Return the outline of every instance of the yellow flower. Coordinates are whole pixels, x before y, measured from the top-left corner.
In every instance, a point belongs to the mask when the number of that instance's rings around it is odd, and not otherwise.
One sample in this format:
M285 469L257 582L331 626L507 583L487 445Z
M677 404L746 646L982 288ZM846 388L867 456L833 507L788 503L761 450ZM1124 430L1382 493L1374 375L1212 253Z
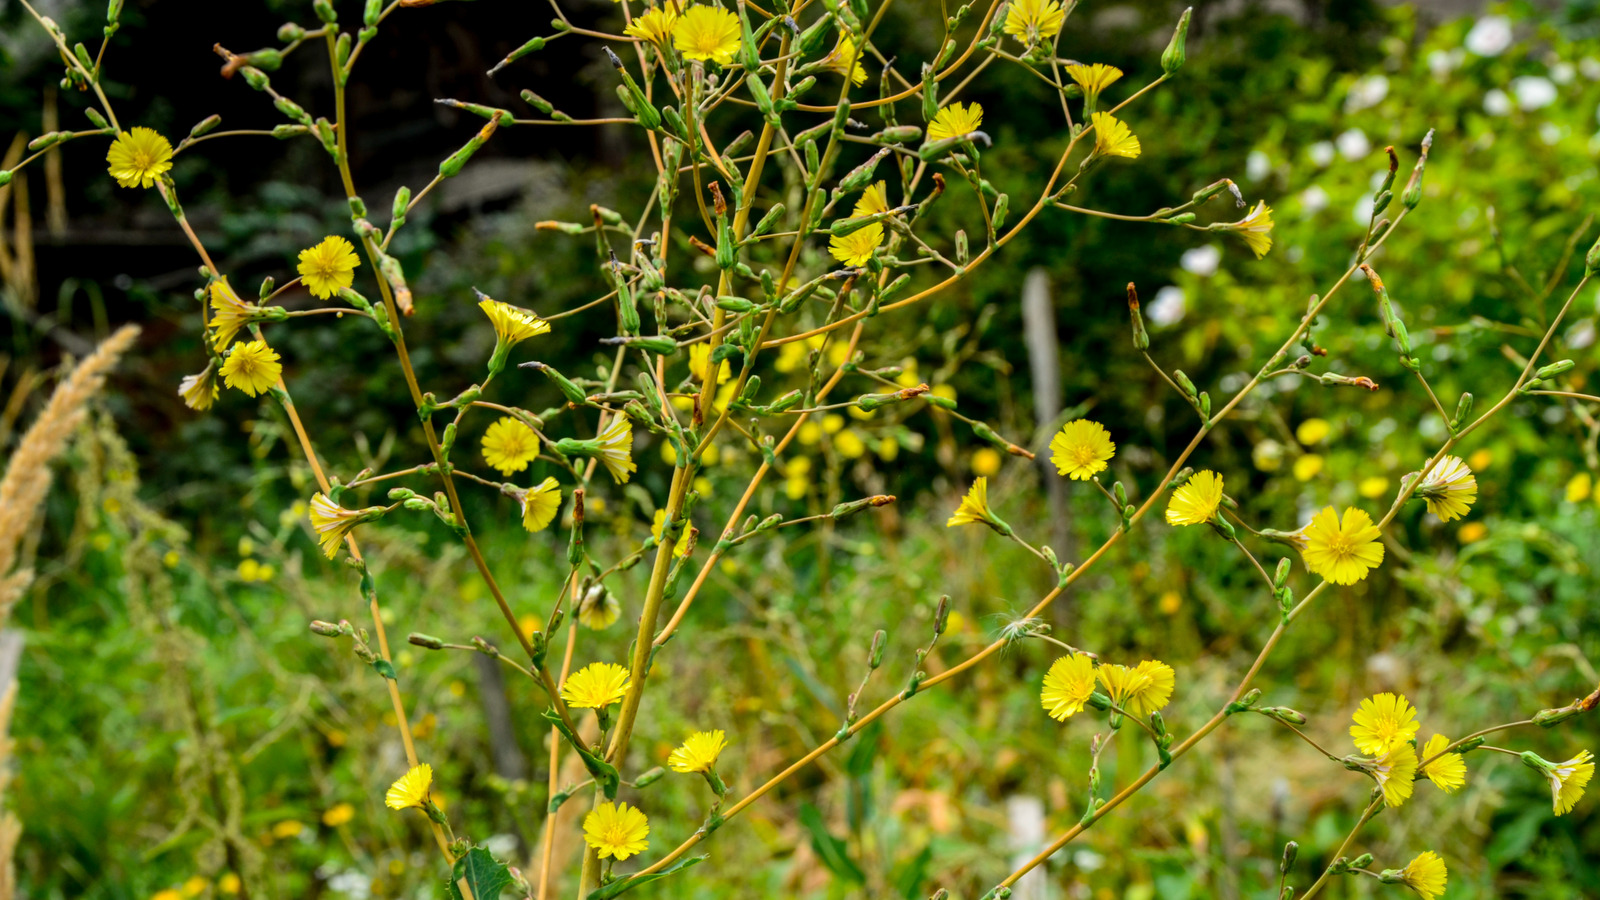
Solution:
M1031 45L1042 39L1053 38L1061 29L1065 14L1057 0L1015 0L1009 8L1003 30L1025 45Z
M678 17L677 12L669 5L663 5L649 10L633 19L624 30L624 34L665 47L668 43Z
M119 132L107 152L108 171L120 186L150 188L158 178L172 168L172 146L166 138L150 128L136 127L127 132Z
M1384 548L1378 541L1380 532L1366 512L1355 508L1347 508L1341 522L1333 507L1327 507L1317 514L1304 530L1306 545L1303 556L1309 570L1335 584L1349 585L1364 579L1370 569L1377 567L1384 558Z
M691 373L703 383L708 375L708 363L712 351L710 345L702 342L692 345L689 350L689 364ZM724 384L731 376L731 370L729 362L725 358L720 364L717 374L717 384Z
M1526 764L1543 772L1550 782L1552 794L1552 805L1555 814L1559 816L1571 811L1583 794L1585 787L1593 776L1595 768L1592 754L1587 750L1581 750L1577 756L1562 763L1551 763L1530 752L1523 753L1522 758Z
M151 896L151 900L183 900L183 896L179 891L169 888L157 892Z
M865 189L853 208L852 217L861 217L879 213L886 212L889 208L885 181L878 181Z
M884 225L875 222L864 226L846 235L830 237L829 249L832 256L847 266L862 266L868 263L877 247L882 244L884 237Z
M281 376L282 368L279 355L262 340L247 343L235 342L221 368L221 373L227 386L238 389L253 397L266 391L276 383Z
M947 527L973 523L989 524L993 517L987 505L986 477L978 477L960 503L957 509L947 521Z
M1108 431L1100 424L1086 419L1079 419L1066 424L1050 443L1051 457L1058 470L1058 474L1066 475L1075 480L1086 480L1095 474L1107 468L1107 463L1114 455L1117 446L1110 440Z
M1229 230L1236 232L1247 244L1258 259L1264 257L1272 246L1271 231L1273 227L1272 210L1264 201L1258 201L1257 206L1243 219L1229 226Z
M517 419L510 417L503 417L490 426L482 439L482 452L486 462L506 476L525 470L531 461L537 457L539 450L539 442L537 436L529 426Z
M233 290L225 278L218 278L211 283L209 290L210 301L213 312L209 325L214 329L213 347L220 350L231 343L234 337L244 325L260 319L261 308L243 301Z
M1319 418L1305 419L1296 429L1295 434L1297 440L1308 446L1318 443L1325 439L1331 431L1331 425L1327 420Z
M599 458L617 483L627 483L632 473L638 468L631 458L633 435L628 421L623 416L614 416L597 437L600 444Z
M682 14L673 26L673 37L676 48L688 59L714 62L721 65L729 64L741 41L739 21L732 12L717 6L695 5Z
M1002 466L1003 458L998 451L990 447L981 447L974 451L970 463L971 469L975 475L986 476L997 474Z
M497 346L509 347L530 337L550 332L551 328L548 323L532 312L485 296L479 303L479 307L491 321L497 336Z
M355 812L354 808L351 804L342 802L326 810L322 816L323 824L330 827L336 827L348 823L354 818Z
M1324 464L1323 456L1316 454L1304 454L1296 458L1291 470L1296 480L1303 482L1309 481L1322 471Z
M599 858L614 857L619 860L624 860L645 850L648 844L649 827L647 817L639 810L625 803L617 804L607 802L599 805L586 815L583 825L585 842L596 850Z
M1381 756L1400 744L1406 744L1413 740L1421 724L1416 721L1417 711L1409 704L1404 696L1385 692L1362 700L1353 718L1355 723L1349 730L1357 749L1362 753L1371 756Z
M662 539L666 513L665 508L658 508L654 514L651 534L659 543ZM686 539L687 527L685 533L680 535L679 539L675 545L674 552L674 557L683 557L688 551L689 545Z
M236 894L240 892L242 884L241 880L237 874L230 872L218 879L217 885L220 891L226 894Z
M1425 900L1434 900L1443 895L1447 882L1447 869L1441 858L1432 851L1424 851L1407 864L1398 874L1401 883L1415 891Z
M577 617L580 624L593 630L602 630L615 623L620 616L620 604L612 593L602 585L595 585L589 589L579 603L577 611Z
M386 793L385 802L389 808L397 810L413 807L421 808L428 800L433 774L430 764L422 763L412 768L403 776L392 784Z
M724 730L718 730L695 732L679 747L672 751L668 761L669 767L676 772L685 773L706 772L714 767L721 753L727 745Z
M1387 491L1389 484L1389 478L1382 476L1368 476L1359 482L1357 488L1359 494L1364 498L1375 499L1381 496Z
M1487 537L1488 531L1487 526L1480 522L1472 522L1462 526L1458 533L1458 539L1462 544L1474 543Z
M216 369L213 361L199 374L186 376L181 380L178 392L188 407L200 411L208 410L220 393L220 387L216 379Z
M598 662L589 665L568 677L561 689L561 697L570 707L602 709L621 702L631 683L630 673L627 667L618 664Z
M328 559L333 559L348 533L365 519L362 512L344 508L331 500L319 491L309 502L308 514L323 552Z
M343 237L330 235L318 244L299 253L298 271L304 284L312 295L320 299L329 299L341 289L350 287L353 283L353 271L361 264L352 244Z
M1201 524L1208 521L1218 512L1223 496L1223 479L1211 470L1202 470L1194 475L1183 485L1174 491L1165 515L1168 523L1175 526Z
M181 892L184 897L194 897L203 893L210 884L209 880L202 876L196 875L186 880L181 887Z
M1570 479L1565 490L1565 498L1567 502L1572 503L1580 502L1589 497L1592 489L1592 476L1587 472L1579 472Z
M1474 473L1463 460L1454 456L1445 456L1436 464L1416 489L1416 495L1424 500L1428 511L1443 521L1450 521L1465 515L1475 501L1478 488Z
M1170 699L1175 685L1175 673L1167 664L1157 661L1146 660L1133 667L1117 665L1101 665L1095 672L1114 703L1130 714L1142 719L1166 706Z
M1124 73L1119 68L1099 63L1090 65L1076 64L1065 66L1066 73L1077 83L1084 93L1086 106L1092 110L1101 91L1122 77Z
M555 477L547 477L543 482L525 492L521 493L519 498L522 505L522 524L526 531L533 533L543 530L554 520L562 501L562 494Z
M848 35L841 30L835 48L822 60L825 67L843 76L848 76L852 84L860 86L866 79L866 72L860 64L861 55Z
M1082 710L1092 694L1096 683L1095 667L1091 658L1086 655L1073 653L1055 660L1044 678L1040 696L1042 706L1051 718L1062 721Z
M983 110L980 104L974 102L963 106L962 102L955 102L939 110L927 131L928 141L937 141L965 135L978 130L982 124Z
M1095 132L1094 156L1117 156L1133 159L1141 155L1141 146L1139 140L1125 123L1108 113L1096 112L1091 117Z
M1382 791L1385 805L1390 808L1397 808L1410 798L1414 790L1414 782L1418 761L1414 748L1409 743L1401 742L1379 758L1369 762L1368 769Z
M1421 752L1422 760L1433 759L1421 766L1422 773L1439 788L1447 793L1452 793L1465 785L1466 766L1460 753L1440 753L1450 744L1450 739L1443 735L1435 734L1428 739Z

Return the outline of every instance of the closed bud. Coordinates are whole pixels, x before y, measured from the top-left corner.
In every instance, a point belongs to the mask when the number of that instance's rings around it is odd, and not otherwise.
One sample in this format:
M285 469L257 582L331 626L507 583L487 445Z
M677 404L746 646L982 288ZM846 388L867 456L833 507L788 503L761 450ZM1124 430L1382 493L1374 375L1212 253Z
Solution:
M408 637L408 642L414 645L425 648L435 650L443 649L444 644L442 640L436 637L430 635L419 633L411 633Z
M1262 713L1283 722L1294 725L1305 725L1308 717L1298 711L1284 707L1268 707L1257 710Z
M1373 854L1369 853L1365 853L1350 861L1351 868L1365 868L1371 865L1374 860Z
M948 595L942 595L939 602L936 612L934 626L934 635L942 635L946 628L950 607L950 599Z
M1552 378L1572 370L1575 366L1574 360L1566 359L1542 367L1536 371L1535 377L1542 379Z
M881 143L910 143L918 140L922 137L923 131L919 126L905 125L886 128L869 139Z
M315 634L327 637L338 637L343 633L339 626L333 623L320 620L313 620L309 626L310 630Z
M1174 370L1173 375L1180 389L1186 397L1193 398L1197 395L1197 390L1195 386L1188 376L1181 370Z
M1472 411L1474 398L1470 392L1464 392L1459 399L1455 414L1449 424L1451 431L1459 430L1465 423L1466 419Z
M1180 20L1168 45L1162 54L1161 61L1164 74L1170 76L1182 68L1186 61L1186 43L1188 30L1192 12L1192 8L1186 8L1181 15Z
M1421 153L1412 173L1402 193L1402 204L1407 210L1414 209L1421 200L1421 187L1428 153L1431 147L1434 131L1430 128L1421 145ZM1588 261L1595 259L1596 251L1592 249L1585 262L1589 265L1588 271L1595 271L1594 264ZM1600 243L1597 243L1596 249L1600 249Z
M197 138L213 130L220 124L221 120L220 116L215 114L210 116L198 123L190 130L190 138ZM98 112L94 114L98 117ZM90 112L94 112L91 108Z
M1275 588L1281 588L1285 585L1291 570L1291 564L1289 558L1284 558L1279 561L1275 571L1273 584Z
M1136 349L1143 350L1147 349L1150 343L1148 334L1145 328L1135 284L1130 281L1127 286L1127 300L1133 332L1133 342Z
M313 7L316 14L320 20L326 24L335 24L337 21L337 15L330 1L331 0L314 0Z
M281 42L290 43L303 39L306 33L305 29L296 23L290 22L280 26L277 32L277 37Z
M109 124L102 114L97 110L92 107L87 107L84 111L86 116L96 128L104 129L109 128Z
M1287 875L1292 868L1296 860L1299 847L1297 842L1293 841L1289 841L1285 845L1280 865L1280 874Z
M881 666L886 644L886 632L880 628L874 634L869 652L869 669L875 669Z

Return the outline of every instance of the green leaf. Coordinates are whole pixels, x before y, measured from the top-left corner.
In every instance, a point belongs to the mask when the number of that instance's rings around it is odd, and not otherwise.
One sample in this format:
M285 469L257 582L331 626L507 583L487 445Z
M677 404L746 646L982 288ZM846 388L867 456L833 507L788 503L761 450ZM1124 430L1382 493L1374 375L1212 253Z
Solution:
M646 875L637 875L615 881L589 893L586 900L608 900L633 889L667 877L681 870L699 863L709 858L708 854L684 859L657 872Z
M848 848L844 841L833 836L827 829L819 809L808 803L801 806L799 817L801 824L811 833L813 848L829 870L840 877L859 884L866 882L864 874L848 855Z
M512 883L512 879L507 866L496 859L484 848L475 847L455 862L448 888L451 900L465 900L459 885L464 881L475 900L498 900L503 889Z
M397 673L390 661L379 658L372 661L372 667L381 675L387 679L392 680L397 680Z

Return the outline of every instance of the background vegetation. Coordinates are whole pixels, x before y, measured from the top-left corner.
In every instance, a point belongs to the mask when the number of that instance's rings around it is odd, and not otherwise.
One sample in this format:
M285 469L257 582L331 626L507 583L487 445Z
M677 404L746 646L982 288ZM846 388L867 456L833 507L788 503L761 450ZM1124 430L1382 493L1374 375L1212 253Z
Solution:
M240 871L266 896L437 896L440 871L418 821L382 809L381 790L404 765L372 670L305 631L308 619L358 618L347 574L318 555L302 512L313 485L274 406L230 395L207 417L184 409L174 388L200 355L189 252L152 199L116 193L93 148L68 145L61 189L34 174L26 226L38 266L6 277L5 451L61 359L124 320L146 324L142 346L76 444L35 537L40 578L13 620L26 634L15 718L20 877L26 897L225 896ZM1412 149L1434 130L1425 199L1377 259L1442 397L1503 391L1577 274L1566 250L1594 241L1600 45L1589 9L1502 8L1516 40L1491 54L1473 20L1424 22L1412 8L1333 2L1293 19L1251 4L1200 4L1184 75L1138 111L1145 157L1078 195L1082 205L1142 215L1228 176L1276 209L1275 250L1258 262L1237 243L1134 223L1049 215L936 305L881 324L868 358L906 361L1012 435L1037 428L1017 286L1034 266L1050 276L1065 406L1091 408L1120 443L1113 474L1142 496L1193 432L1192 413L1129 348L1122 285L1138 282L1158 352L1219 397L1244 384L1243 360L1280 340L1359 243L1386 145ZM897 507L750 552L718 571L682 637L701 651L666 658L682 696L653 696L640 721L646 753L661 760L690 725L725 722L732 745L724 775L739 794L834 731L875 627L891 630L886 672L905 673L943 591L958 599L951 634L925 665L931 672L977 648L1054 582L1016 547L942 522L974 474L988 474L1000 515L1044 532L1051 514L1039 468L986 451L964 426L921 404L811 434L828 463L789 479L758 511L816 509L868 492L899 495ZM1402 690L1447 734L1566 702L1600 683L1595 408L1524 399L1465 447L1483 489L1470 517L1447 525L1408 511L1382 570L1313 609L1262 673L1269 698L1311 715L1310 734L1336 745L1360 696ZM947 690L932 691L794 781L719 836L714 859L660 896L924 897L939 885L976 897L1015 853L1009 802L1037 797L1052 833L1079 819L1089 736L1039 715L1037 686L1054 653L1028 642ZM507 129L395 244L417 292L421 379L472 378L493 341L468 287L549 313L591 298L599 285L583 241L532 228L539 219L583 219L594 201L630 215L645 178L632 137L599 129ZM1048 865L1050 897L1273 897L1281 843L1299 840L1303 867L1321 868L1358 814L1367 787L1263 721L1239 721ZM1373 377L1377 393L1278 380L1208 441L1207 466L1224 472L1248 519L1289 529L1325 504L1368 504L1418 466L1445 431L1401 370L1362 289L1312 331L1330 370ZM481 73L544 24L530 5L484 2L417 9L353 87L358 179L374 185L412 183L474 125L428 100L442 96L517 108L522 76L575 117L615 107L604 61L565 41L491 82ZM1242 562L1206 534L1149 523L1054 608L1052 626L1088 646L1165 659L1180 671L1170 721L1194 725L1215 708L1277 617ZM1425 795L1364 833L1381 861L1426 842L1452 863L1450 898L1600 896L1600 818L1591 799L1557 820L1530 772L1478 753L1465 792ZM453 819L526 860L547 801L542 700L499 684L473 656L398 651L416 731ZM176 172L191 215L241 283L275 270L347 216L313 144L244 137L188 159ZM116 50L137 121L176 136L212 111L244 128L240 86L213 76L210 44L250 50L286 16L309 21L309 3L275 1L221 14L201 2L131 3ZM274 340L296 367L296 402L335 429L318 438L346 471L416 449L417 436L380 338L366 331L309 326ZM446 533L418 518L365 531L391 630L497 635L495 612ZM988 108L996 186L1053 162L1056 121L1025 74L994 67L972 95ZM1078 16L1061 52L1149 75L1177 9L1151 1ZM40 96L55 68L41 40L5 6L0 127L36 136L47 104L75 125L75 98ZM553 597L566 563L533 552L506 499L466 500L515 602ZM1064 559L1103 540L1116 521L1095 493L1073 491L1055 544ZM650 787L662 847L687 835L703 810L688 778ZM1551 358L1576 358L1574 390L1595 376L1596 295L1582 297ZM642 538L664 484L608 496L595 531ZM1550 759L1598 742L1600 723L1525 736ZM888 15L897 42L932 53L937 34L910 2ZM565 330L543 350L554 364L590 359L596 336ZM1133 744L1104 768L1114 784L1146 763ZM512 741L489 741L497 691L509 704ZM589 639L621 658L631 635L621 625ZM318 74L289 65L274 83L314 91ZM633 570L618 593L630 622L645 575ZM529 409L557 402L543 380L524 379ZM725 460L712 476L743 484L749 458ZM596 24L619 21L613 4L578 6ZM23 206L13 184L7 223Z

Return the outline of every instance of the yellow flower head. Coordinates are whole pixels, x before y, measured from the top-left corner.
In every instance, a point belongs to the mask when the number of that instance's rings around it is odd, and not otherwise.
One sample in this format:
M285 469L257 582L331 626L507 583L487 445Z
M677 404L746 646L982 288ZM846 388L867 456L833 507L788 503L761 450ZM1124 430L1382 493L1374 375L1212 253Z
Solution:
M689 350L689 364L691 373L703 383L708 376L708 364L712 351L709 343L702 342L692 345ZM731 370L729 362L725 358L719 365L717 376L717 384L724 384L731 376Z
M1369 756L1379 756L1386 753L1397 745L1412 742L1421 725L1416 720L1417 712L1403 696L1385 692L1362 700L1353 718L1355 723L1349 730L1358 751Z
M975 523L990 524L994 519L987 502L987 486L985 477L978 477L973 483L971 487L960 503L957 509L947 521L947 527Z
M850 79L851 83L860 86L866 79L867 73L860 63L861 56L851 38L841 30L837 43L828 56L823 59L823 63L826 68Z
M1075 480L1086 480L1098 472L1105 470L1116 449L1116 445L1110 440L1108 431L1101 424L1085 419L1079 419L1066 424L1050 443L1051 457L1058 470L1058 474L1066 475Z
M674 46L688 59L714 62L721 65L730 64L741 40L739 20L732 12L717 6L697 5L689 7L677 20L673 27Z
M1410 798L1414 790L1414 783L1418 762L1414 748L1408 743L1401 742L1381 757L1370 761L1368 769L1382 791L1385 805L1390 808L1397 808Z
M308 514L324 555L329 559L333 559L348 533L357 525L367 520L366 512L347 509L334 502L319 491L313 497L308 506Z
M1194 475L1183 485L1175 490L1166 511L1166 522L1175 526L1200 524L1208 521L1218 512L1223 496L1223 479L1211 470L1202 470Z
M1055 660L1044 678L1040 697L1042 705L1051 718L1062 721L1082 710L1093 693L1096 682L1095 668L1092 659L1086 655L1073 653Z
M1114 703L1130 714L1142 719L1166 706L1170 699L1175 685L1175 673L1166 663L1146 660L1133 667L1117 665L1102 665L1096 669L1097 676Z
M184 376L180 383L179 393L188 407L200 411L208 410L221 391L216 378L215 363L211 362L200 374Z
M482 453L487 463L506 476L525 470L530 462L538 456L539 442L537 436L529 426L515 418L503 417L489 427L482 440Z
M954 102L939 110L927 131L928 141L937 141L965 135L978 130L981 126L983 118L983 108L976 102L964 105L960 102Z
M1309 570L1335 584L1349 585L1364 579L1370 569L1377 567L1384 558L1384 548L1378 540L1380 532L1366 512L1355 508L1347 508L1341 521L1332 507L1327 507L1317 514L1304 530L1305 546L1303 557Z
M623 31L626 35L654 43L663 48L668 44L678 17L677 12L669 5L663 5L649 10L633 19Z
M353 271L361 264L352 244L342 236L330 235L317 245L301 251L297 268L303 283L314 297L327 300L341 289L350 287L353 283Z
M121 187L134 187L151 188L158 178L172 168L173 147L166 138L150 128L136 127L129 131L118 133L107 153L108 171Z
M241 328L251 322L261 320L261 308L243 301L232 289L225 277L212 281L209 290L210 302L213 312L209 323L215 333L212 345L219 350L230 344Z
M612 593L602 585L595 585L589 589L579 603L577 611L577 617L580 624L593 630L602 630L617 621L620 616L620 604Z
M541 531L553 521L561 505L562 495L555 477L547 477L542 483L520 494L519 498L522 506L522 524L526 531L533 533Z
M608 802L599 805L586 815L583 823L585 842L596 850L599 858L614 857L618 860L624 860L645 850L648 846L649 825L647 817L639 810L625 803L615 804Z
M1258 203L1245 218L1229 226L1229 230L1234 231L1244 240L1258 259L1264 257L1269 251L1272 245L1271 232L1274 225L1271 208L1262 201Z
M337 827L348 823L353 820L355 813L354 807L350 804L341 802L326 810L321 817L324 825L331 827Z
M627 667L618 664L598 662L590 664L567 678L561 689L561 697L570 707L602 709L621 702L631 683L630 673Z
M221 373L227 386L238 389L253 397L266 391L278 381L283 371L279 355L262 340L247 342L235 342L221 368Z
M658 543L662 540L666 517L666 509L658 508L653 517L651 533ZM687 527L685 527L684 532L679 538L674 548L674 557L684 557L689 551L689 542L684 539L687 533Z
M889 207L887 200L886 182L878 181L865 189L856 203L852 212L852 217L861 217L888 211Z
M1524 763L1543 772L1551 785L1553 810L1556 815L1563 815L1572 810L1583 794L1586 786L1593 777L1595 766L1591 752L1583 749L1577 756L1562 763L1551 763L1530 752L1522 753Z
M1009 6L1003 30L1025 45L1032 45L1041 40L1052 38L1061 31L1065 13L1057 0L1015 0Z
M1098 63L1090 65L1076 64L1066 66L1065 71L1083 91L1087 108L1092 109L1101 91L1122 77L1123 71L1114 66Z
M412 768L403 776L392 784L386 793L385 802L389 808L397 810L413 807L422 808L428 799L433 773L430 765L423 763Z
M548 323L532 312L500 301L485 297L477 304L490 320L496 333L497 345L509 347L530 337L550 332L551 328Z
M864 266L870 261L875 250L882 244L884 237L884 225L875 222L864 226L846 235L830 237L829 249L832 256L846 266Z
M1454 456L1445 456L1435 465L1416 489L1416 496L1424 500L1428 511L1443 521L1450 521L1464 516L1476 499L1478 488L1474 473L1463 460Z
M685 773L706 772L714 767L721 753L727 745L724 731L718 730L695 732L679 747L672 751L668 761L669 766L674 772Z
M847 266L866 266L873 253L883 241L883 223L872 223L847 234L827 238L827 250L839 261Z
M1415 891L1425 900L1437 900L1445 891L1448 875L1446 866L1440 857L1432 851L1423 851L1397 873L1400 882Z
M1439 788L1447 793L1452 793L1465 785L1466 765L1460 753L1440 753L1450 744L1450 739L1443 735L1435 734L1428 739L1420 754L1423 760L1433 759L1421 766L1422 773Z
M1140 141L1126 124L1109 113L1096 112L1092 114L1091 119L1095 132L1094 156L1115 156L1133 159L1138 157L1141 153Z
M638 468L631 458L633 439L631 427L623 416L614 416L597 437L600 444L600 459L612 476L616 483L627 483L632 473Z

